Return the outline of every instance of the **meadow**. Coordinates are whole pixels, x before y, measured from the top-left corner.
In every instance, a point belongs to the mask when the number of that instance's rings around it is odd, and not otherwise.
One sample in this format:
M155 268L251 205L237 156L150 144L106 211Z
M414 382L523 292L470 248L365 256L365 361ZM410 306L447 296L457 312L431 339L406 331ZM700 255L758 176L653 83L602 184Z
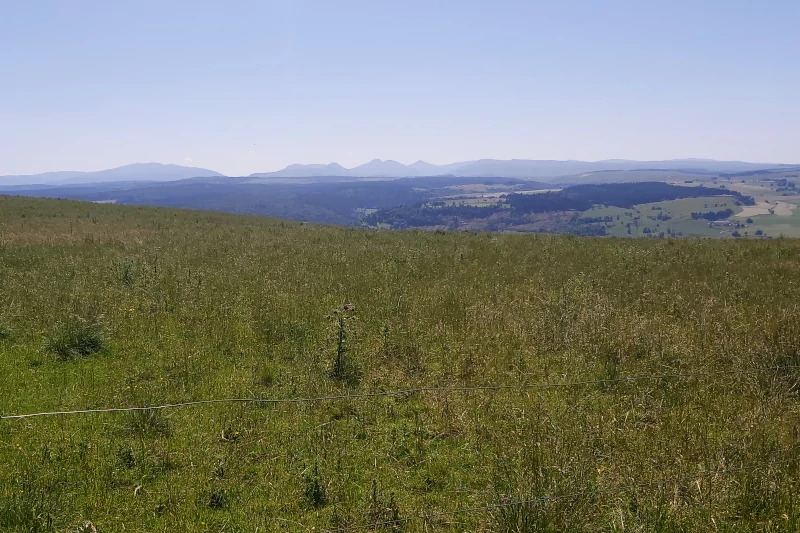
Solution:
M800 242L789 239L754 240L581 238L571 236L365 230L329 227L244 215L0 196L0 532L79 531L87 519L101 532L434 531L457 532L610 531L800 531ZM7 416L55 411L152 406L222 398L261 399L175 408L11 418Z

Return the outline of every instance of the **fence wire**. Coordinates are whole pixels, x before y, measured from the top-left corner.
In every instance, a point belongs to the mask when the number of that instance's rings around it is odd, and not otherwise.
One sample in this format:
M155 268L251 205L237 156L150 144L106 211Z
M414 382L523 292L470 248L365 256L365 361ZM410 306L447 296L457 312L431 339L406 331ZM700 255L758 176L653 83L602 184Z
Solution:
M126 407L96 408L4 415L0 415L0 420L18 420L38 417L158 410L227 403L282 404L296 404L343 400L353 400L383 397L387 397L436 392L448 394L452 393L476 391L526 390L594 386L671 379L714 378L726 375L753 374L784 370L800 369L800 364L752 369L736 369L707 373L681 373L643 374L611 379L599 379L571 382L550 382L448 387L421 387L351 394L341 394L310 397L278 398L225 398L187 401L158 405Z

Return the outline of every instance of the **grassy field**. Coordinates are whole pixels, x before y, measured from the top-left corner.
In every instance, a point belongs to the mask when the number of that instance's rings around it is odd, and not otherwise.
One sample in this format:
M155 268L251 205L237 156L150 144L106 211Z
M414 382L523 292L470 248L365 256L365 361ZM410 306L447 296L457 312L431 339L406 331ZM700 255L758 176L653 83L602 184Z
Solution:
M433 531L794 531L800 530L800 314L800 242L784 239L760 240L586 239L564 236L367 231L212 213L0 197L0 416L56 410L140 406L223 398L291 399L338 395L379 395L298 403L224 403L154 411L101 413L0 420L0 532L68 531L90 519L100 532ZM502 390L437 390L385 396L380 392L419 387L466 388L486 385L528 386Z
M704 212L730 209L735 213L741 210L732 197L717 197L713 198L691 198L642 204L629 208L597 206L582 213L581 217L600 217L611 216L613 220L605 225L608 235L622 237L646 237L645 228L650 230L649 235L657 235L662 232L689 237L713 237L730 236L731 230L723 231L719 228L711 228L707 220L696 220L691 217L691 212ZM661 220L656 217L660 215L670 216L670 220Z
M582 213L580 217L599 217L610 216L614 219L606 224L607 235L621 237L637 237L657 235L662 232L685 237L701 237L730 238L736 229L742 237L800 237L800 210L796 206L800 201L800 197L776 192L774 183L759 181L737 182L720 180L717 184L707 181L691 183L676 182L675 185L689 185L713 188L725 187L753 197L756 203L753 207L736 205L734 198L691 198L637 205L630 209L602 206L596 206ZM710 227L709 221L701 219L692 219L691 213L723 210L728 208L733 211L732 222L744 224L741 228ZM669 216L670 220L659 220L655 217L660 213ZM650 230L647 234L645 228Z
M783 235L789 237L800 237L800 209L794 209L791 216L767 215L759 215L752 217L754 223L753 228L762 229L767 235Z

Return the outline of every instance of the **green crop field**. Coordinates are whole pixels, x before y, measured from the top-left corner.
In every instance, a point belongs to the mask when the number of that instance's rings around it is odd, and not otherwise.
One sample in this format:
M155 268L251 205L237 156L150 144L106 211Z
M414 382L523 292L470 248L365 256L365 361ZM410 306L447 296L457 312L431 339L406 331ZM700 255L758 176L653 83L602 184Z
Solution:
M99 532L438 531L532 532L537 531L800 531L800 242L788 239L752 240L634 239L345 229L236 215L0 196L0 532L74 531L89 520ZM153 410L1 418L52 411L139 407L228 398L280 401L214 403Z

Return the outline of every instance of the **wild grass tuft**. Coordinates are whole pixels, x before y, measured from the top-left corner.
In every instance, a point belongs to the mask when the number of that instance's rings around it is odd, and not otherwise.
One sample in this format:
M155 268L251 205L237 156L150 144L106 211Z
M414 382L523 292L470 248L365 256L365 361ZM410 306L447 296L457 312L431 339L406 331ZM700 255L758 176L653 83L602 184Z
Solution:
M269 388L275 385L278 379L279 371L274 365L267 363L262 366L257 370L256 375L255 384L264 388Z
M118 267L119 277L121 282L125 285L132 285L134 281L134 263L130 258L126 258L119 262Z
M227 508L231 502L230 492L226 489L215 487L210 492L208 496L207 505L210 509L217 510L222 510Z
M169 420L160 409L148 409L131 411L127 413L127 428L134 434L142 436L165 438L172 436L172 429Z
M394 533L399 533L404 530L399 507L397 503L393 492L386 496L383 492L379 490L377 481L373 479L372 488L366 510L366 523L370 529L381 531L390 531Z
M12 487L11 494L6 492L0 500L0 530L7 531L23 531L35 533L43 533L53 531L53 515L59 513L58 496L48 493L29 479L24 479Z
M98 323L79 318L70 318L59 324L46 340L46 351L63 361L71 360L83 357L102 351L107 345L101 327Z

